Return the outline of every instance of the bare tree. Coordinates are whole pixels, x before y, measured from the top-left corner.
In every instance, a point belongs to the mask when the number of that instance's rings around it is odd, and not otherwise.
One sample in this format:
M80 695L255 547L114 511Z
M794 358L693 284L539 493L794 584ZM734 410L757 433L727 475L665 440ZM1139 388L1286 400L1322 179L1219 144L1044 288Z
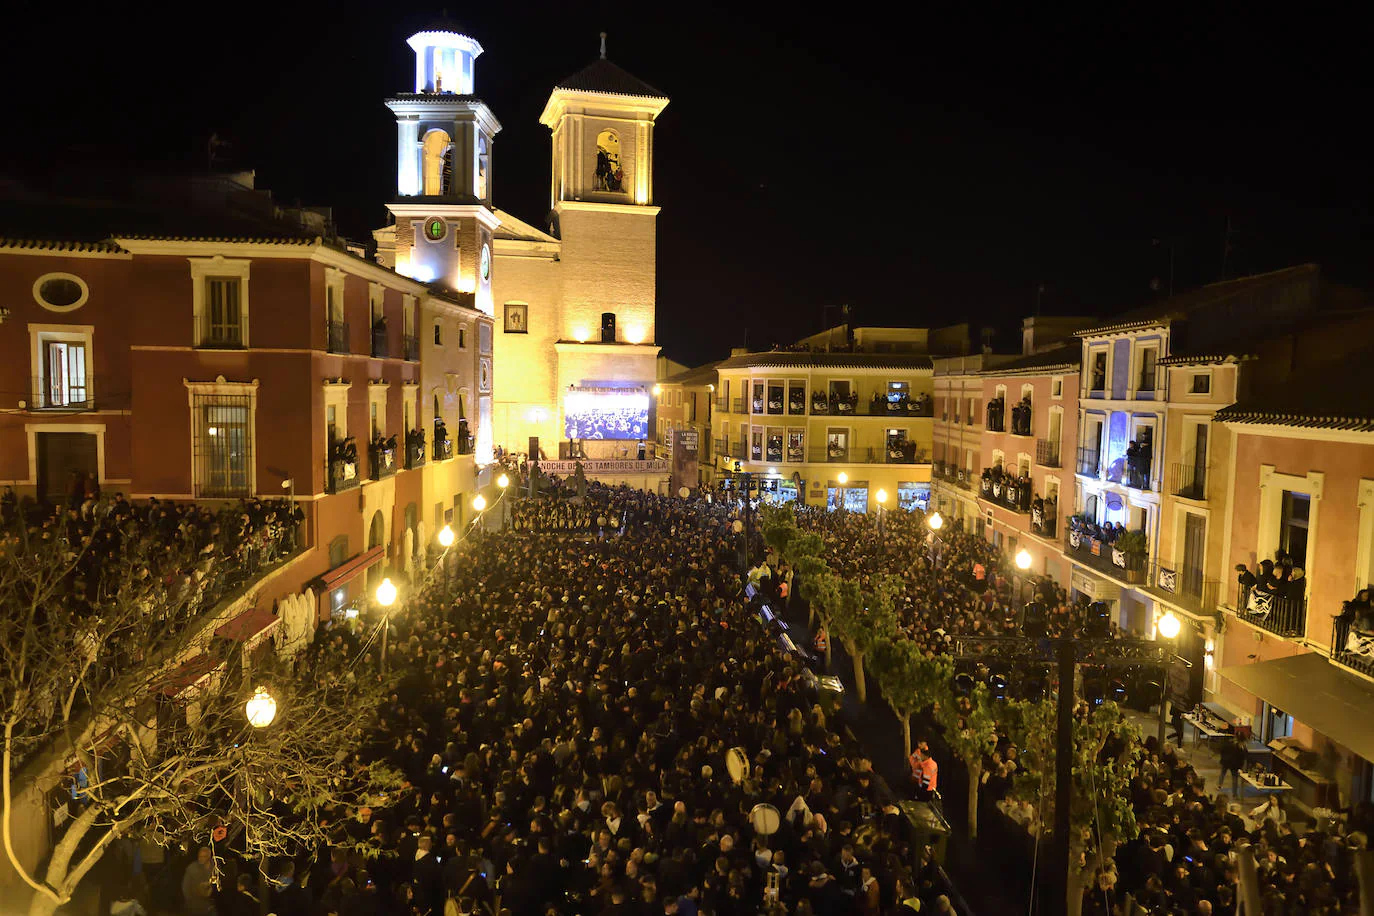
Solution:
M239 643L213 639L213 630L225 621L210 610L249 549L256 549L263 533L246 529L233 514L223 516L217 547L187 528L157 530L99 508L95 526L51 522L37 529L19 524L0 532L0 713L3 717L3 846L7 859L32 891L28 912L45 915L64 904L114 841L125 838L168 844L186 839L207 844L218 826L241 835L249 853L268 857L324 841L330 824L349 806L365 803L394 784L394 775L381 768L364 769L353 755L370 724L385 684L346 658L324 656L293 668L269 653L249 659ZM70 786L70 818L54 832L51 854L39 868L27 868L14 847L12 820L18 799L44 797L59 784ZM258 728L249 723L244 705L256 686L265 686L278 704L272 724Z

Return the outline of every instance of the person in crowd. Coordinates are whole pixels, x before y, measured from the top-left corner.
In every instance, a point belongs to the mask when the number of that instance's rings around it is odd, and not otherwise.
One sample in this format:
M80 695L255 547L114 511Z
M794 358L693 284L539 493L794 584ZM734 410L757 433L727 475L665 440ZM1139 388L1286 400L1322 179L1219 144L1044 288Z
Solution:
M196 858L187 865L183 873L181 890L184 912L189 916L210 916L214 913L213 896L218 880L218 873L213 853L209 847L201 847L197 852Z

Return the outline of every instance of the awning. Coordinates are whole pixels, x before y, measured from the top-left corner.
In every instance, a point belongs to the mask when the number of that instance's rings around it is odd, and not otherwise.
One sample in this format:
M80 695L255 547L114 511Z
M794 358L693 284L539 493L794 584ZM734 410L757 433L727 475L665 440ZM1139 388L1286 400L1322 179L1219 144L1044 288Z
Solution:
M385 545L379 545L346 561L321 575L320 579L324 585L322 591L330 591L359 574L385 554Z
M1374 762L1374 723L1368 715L1374 707L1374 685L1343 671L1318 653L1309 652L1281 659L1219 669L1219 675L1262 699L1332 740L1345 746L1364 759Z
M164 682L161 691L167 698L174 698L205 681L222 663L220 659L207 654L201 654L186 661L172 671Z
M244 641L250 649L260 642L280 620L270 607L262 607L248 610L216 629L215 636L235 641Z

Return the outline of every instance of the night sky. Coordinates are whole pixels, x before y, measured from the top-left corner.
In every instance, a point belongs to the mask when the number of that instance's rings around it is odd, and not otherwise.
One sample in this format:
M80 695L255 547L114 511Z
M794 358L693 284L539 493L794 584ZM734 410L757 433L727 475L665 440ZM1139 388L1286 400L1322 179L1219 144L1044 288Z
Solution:
M1261 20L1233 13L1090 7L1092 20L916 5L890 19L873 15L878 5L547 4L518 2L447 8L487 50L477 63L477 90L505 126L494 146L494 203L538 226L548 209L548 131L536 122L551 85L595 59L600 29L609 32L609 58L673 98L656 128L656 193L659 206L658 341L673 358L692 364L724 356L729 345L764 346L818 329L826 306L852 305L855 323L927 325L969 320L1009 329L1035 309L1039 285L1044 313L1110 315L1149 298L1152 277L1167 285L1169 244L1175 251L1175 289L1219 279L1230 218L1229 276L1318 259L1338 281L1374 286L1374 246L1365 126L1369 84L1355 20ZM232 142L234 163L250 166L281 201L333 206L344 234L361 241L385 220L384 202L394 191L395 127L383 98L412 87L413 55L403 40L441 10L440 4L180 5L133 20L131 5L20 4L8 16L2 153L7 172L107 158L155 162L202 158L211 131Z

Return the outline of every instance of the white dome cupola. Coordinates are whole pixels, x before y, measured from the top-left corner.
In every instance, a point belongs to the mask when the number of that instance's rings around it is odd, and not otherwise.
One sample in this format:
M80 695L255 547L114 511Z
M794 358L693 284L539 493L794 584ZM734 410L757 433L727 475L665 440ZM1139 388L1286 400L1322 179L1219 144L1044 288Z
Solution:
M415 33L406 41L416 54L415 93L447 93L470 96L474 92L476 59L484 50L478 41L462 33L454 23L437 23L432 27Z

